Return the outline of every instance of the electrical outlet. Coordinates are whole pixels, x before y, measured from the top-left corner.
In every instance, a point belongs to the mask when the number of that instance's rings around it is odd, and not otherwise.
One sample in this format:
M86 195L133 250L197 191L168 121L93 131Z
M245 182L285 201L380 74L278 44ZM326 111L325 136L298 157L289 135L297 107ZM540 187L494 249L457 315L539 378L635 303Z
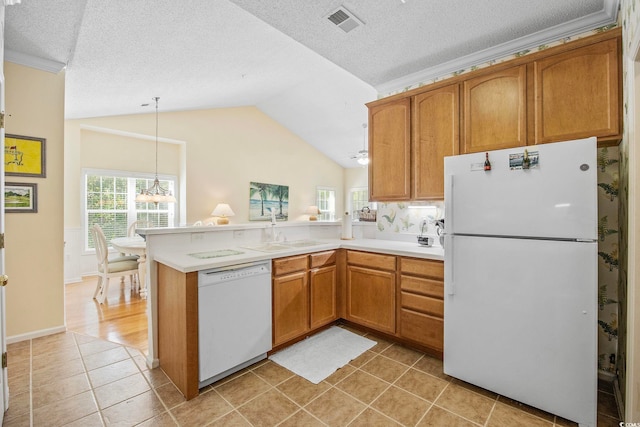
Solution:
M236 239L242 239L244 236L244 230L234 230L233 233L233 238Z

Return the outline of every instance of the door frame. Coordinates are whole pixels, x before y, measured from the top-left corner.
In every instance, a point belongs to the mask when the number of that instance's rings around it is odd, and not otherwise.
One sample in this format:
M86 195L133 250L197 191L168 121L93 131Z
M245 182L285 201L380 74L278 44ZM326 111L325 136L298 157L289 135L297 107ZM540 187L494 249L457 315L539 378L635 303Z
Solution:
M624 413L624 420L635 420L640 419L640 360L640 341L637 337L640 332L640 262L636 261L637 257L640 253L640 173L638 169L640 162L640 33L636 32L624 57L626 63L627 79L627 103L626 142L628 149L628 217L627 228L628 232L627 275L627 297L626 302L627 308L626 361L626 371Z

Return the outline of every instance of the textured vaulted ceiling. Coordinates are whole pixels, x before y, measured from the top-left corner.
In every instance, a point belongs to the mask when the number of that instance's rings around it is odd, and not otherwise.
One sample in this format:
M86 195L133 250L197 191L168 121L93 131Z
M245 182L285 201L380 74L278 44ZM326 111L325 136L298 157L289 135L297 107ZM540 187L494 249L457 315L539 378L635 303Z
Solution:
M364 104L382 93L488 59L615 22L619 0L378 0L264 0L23 0L20 4L6 8L5 35L6 59L55 72L66 66L66 118L77 118L150 112L139 105L159 95L161 111L254 105L346 168L358 165L349 157L362 148L366 109ZM365 24L346 34L327 20L325 16L342 5Z

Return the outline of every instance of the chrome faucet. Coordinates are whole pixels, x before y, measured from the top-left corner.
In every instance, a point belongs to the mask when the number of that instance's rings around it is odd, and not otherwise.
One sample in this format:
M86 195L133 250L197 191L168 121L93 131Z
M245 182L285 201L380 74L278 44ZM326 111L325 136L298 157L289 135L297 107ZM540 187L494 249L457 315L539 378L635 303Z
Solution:
M276 218L275 209L273 208L269 208L271 213L271 241L273 242L277 242L278 240L278 235L275 230L276 224Z

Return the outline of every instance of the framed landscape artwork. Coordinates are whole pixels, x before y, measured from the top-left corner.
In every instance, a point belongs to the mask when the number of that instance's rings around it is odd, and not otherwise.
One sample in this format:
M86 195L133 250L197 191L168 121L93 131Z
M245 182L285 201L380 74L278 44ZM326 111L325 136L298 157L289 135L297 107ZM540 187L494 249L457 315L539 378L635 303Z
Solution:
M18 183L6 182L4 191L5 213L37 213L37 184L33 183Z
M275 213L276 221L286 221L288 218L288 209L289 187L281 185L254 182L250 182L250 194L249 221L270 221L272 217L272 209Z
M5 176L12 176L39 177L46 177L45 162L45 149L46 139L6 134L5 139Z

